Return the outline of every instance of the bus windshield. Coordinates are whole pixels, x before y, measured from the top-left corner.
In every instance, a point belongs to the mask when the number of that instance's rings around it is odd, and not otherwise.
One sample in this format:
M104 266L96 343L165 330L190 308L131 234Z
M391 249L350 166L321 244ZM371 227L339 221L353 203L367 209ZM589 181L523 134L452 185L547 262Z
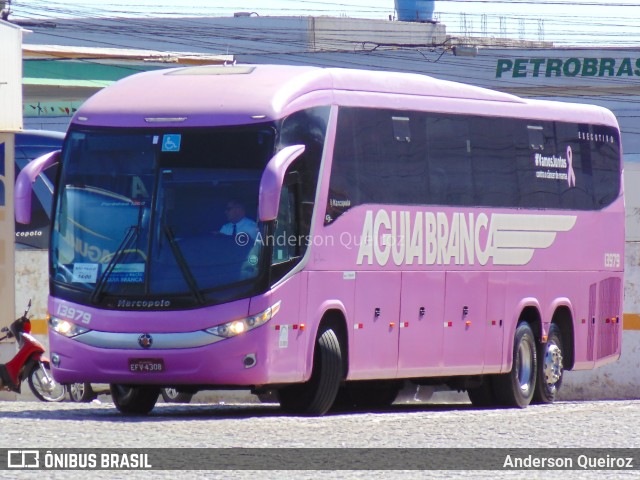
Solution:
M275 129L271 124L240 128L218 128L164 132L133 130L80 130L71 132L67 140L57 196L51 258L54 288L61 288L76 300L108 307L134 307L161 301L163 306L184 307L218 303L245 296L255 289L261 273L262 242L257 242L262 226L256 219L259 187L262 171L274 152Z

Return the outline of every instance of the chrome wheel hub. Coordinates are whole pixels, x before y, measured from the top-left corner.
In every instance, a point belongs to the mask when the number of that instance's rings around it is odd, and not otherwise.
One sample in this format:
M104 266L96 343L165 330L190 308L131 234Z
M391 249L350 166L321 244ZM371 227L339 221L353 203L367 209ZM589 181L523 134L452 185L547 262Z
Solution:
M72 395L79 397L83 395L84 393L84 384L80 383L74 383L76 384L71 384L70 388Z
M522 342L519 347L517 362L517 369L518 379L521 391L526 395L530 391L531 386L533 367L533 354L530 346L528 343Z
M562 358L562 353L559 347L555 344L549 344L546 350L544 362L544 373L546 382L550 387L554 386L561 378L563 369Z

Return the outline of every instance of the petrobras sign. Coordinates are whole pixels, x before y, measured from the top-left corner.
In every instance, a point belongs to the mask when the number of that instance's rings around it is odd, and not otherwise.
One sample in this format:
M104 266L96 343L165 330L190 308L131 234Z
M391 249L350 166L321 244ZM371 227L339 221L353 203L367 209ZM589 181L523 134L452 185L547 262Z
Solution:
M555 241L558 233L570 231L576 223L576 215L555 215L460 213L447 214L440 211L421 211L415 212L380 209L366 211L357 258L358 265L468 265L487 265L491 260L493 265L521 266L530 262L536 250L549 248Z
M554 77L611 78L631 78L640 75L640 58L614 58L573 57L569 58L502 58L497 60L495 78L550 78Z

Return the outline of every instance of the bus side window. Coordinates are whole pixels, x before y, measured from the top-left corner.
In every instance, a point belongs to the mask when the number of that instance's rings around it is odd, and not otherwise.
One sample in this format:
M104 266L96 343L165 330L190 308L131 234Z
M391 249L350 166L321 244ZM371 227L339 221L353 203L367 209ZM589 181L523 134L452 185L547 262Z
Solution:
M426 126L427 134L429 175L431 198L432 204L449 205L474 205L474 179L472 173L472 164L471 145L469 133L469 118L464 116L434 114L428 117Z
M514 122L507 119L470 117L470 134L472 149L472 169L475 186L475 198L474 203L480 206L511 207L519 202L518 193L518 181L516 164L514 160L516 153L514 141Z

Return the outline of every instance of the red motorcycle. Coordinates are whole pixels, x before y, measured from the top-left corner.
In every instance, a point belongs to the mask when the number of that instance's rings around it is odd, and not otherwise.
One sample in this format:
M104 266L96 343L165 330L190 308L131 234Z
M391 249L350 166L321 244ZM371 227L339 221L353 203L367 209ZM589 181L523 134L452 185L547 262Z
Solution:
M33 393L40 401L56 402L64 399L66 390L64 386L54 380L51 374L49 361L44 355L45 347L31 335L31 323L27 315L31 306L30 300L27 308L22 316L14 321L9 327L3 327L0 332L6 334L0 341L10 338L14 338L18 341L19 351L7 364L0 364L0 389L8 390L20 393L22 381L26 379Z

